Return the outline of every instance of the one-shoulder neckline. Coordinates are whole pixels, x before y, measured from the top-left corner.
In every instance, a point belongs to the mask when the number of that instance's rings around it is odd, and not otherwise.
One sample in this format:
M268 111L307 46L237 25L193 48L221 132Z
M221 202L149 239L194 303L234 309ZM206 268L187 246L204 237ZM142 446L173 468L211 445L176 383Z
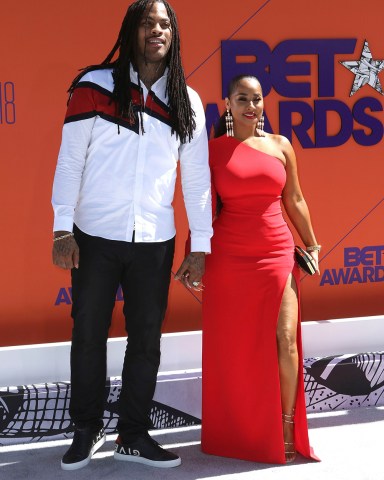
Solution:
M226 137L232 139L238 143L238 144L257 152L261 154L265 155L278 161L283 167L285 169L286 166L281 159L275 156L268 153L264 152L249 145L241 141L234 137Z

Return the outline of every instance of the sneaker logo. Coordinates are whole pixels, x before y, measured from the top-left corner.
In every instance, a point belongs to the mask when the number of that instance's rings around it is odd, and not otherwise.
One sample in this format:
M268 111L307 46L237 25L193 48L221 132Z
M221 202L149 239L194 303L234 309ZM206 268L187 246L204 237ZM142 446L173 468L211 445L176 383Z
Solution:
M128 447L123 447L125 446L116 444L115 447L115 451L120 454L135 456L141 456L140 451L136 450L137 449L132 449Z
M101 429L95 438L92 443L92 446L94 446L97 442L101 440L104 435L104 429Z

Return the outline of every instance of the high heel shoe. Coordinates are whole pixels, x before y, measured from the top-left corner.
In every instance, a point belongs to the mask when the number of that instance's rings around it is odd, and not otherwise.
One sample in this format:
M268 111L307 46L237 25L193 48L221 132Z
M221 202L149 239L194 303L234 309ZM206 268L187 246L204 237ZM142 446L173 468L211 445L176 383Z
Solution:
M296 451L294 447L294 443L292 442L284 442L285 456L286 463L290 463L294 461L296 458ZM294 412L293 410L292 414L282 414L282 418L283 424L288 424L292 425L292 430L294 427Z

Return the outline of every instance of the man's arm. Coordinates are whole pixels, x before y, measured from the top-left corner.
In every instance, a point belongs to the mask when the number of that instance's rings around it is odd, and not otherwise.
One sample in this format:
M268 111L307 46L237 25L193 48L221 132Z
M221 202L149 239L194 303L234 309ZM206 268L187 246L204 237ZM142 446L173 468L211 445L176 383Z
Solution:
M73 221L75 208L79 197L80 187L88 148L95 119L88 118L82 120L66 122L63 128L62 139L53 185L52 202L54 213L54 239L52 251L53 264L65 269L77 268L79 263L79 250L73 235L69 235L73 229ZM82 89L76 89L69 104L66 119L78 105L94 111L93 98Z
M197 93L189 89L193 109L196 114L196 127L192 140L184 144L180 148L181 181L191 236L191 253L185 258L174 279L180 280L189 288L201 291L201 282L205 267L205 254L210 253L210 239L212 235L212 216L210 171L208 160L208 142L205 124L205 115L201 101Z

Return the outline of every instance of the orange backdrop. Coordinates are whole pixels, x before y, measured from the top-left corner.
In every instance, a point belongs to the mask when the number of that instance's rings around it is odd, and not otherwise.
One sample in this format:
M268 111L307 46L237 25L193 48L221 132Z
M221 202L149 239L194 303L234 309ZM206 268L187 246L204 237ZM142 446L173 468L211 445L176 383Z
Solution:
M312 320L382 314L384 270L383 183L383 98L378 81L384 82L382 33L375 23L384 13L382 0L352 0L348 3L326 0L315 6L306 0L243 0L239 3L228 0L172 0L180 23L184 65L189 84L200 93L210 123L223 110L222 81L244 69L260 75L266 94L266 112L271 130L289 135L297 153L301 182L322 248L321 277L302 279L303 320ZM84 2L73 0L63 2L2 0L0 35L1 68L0 73L1 233L0 322L0 344L5 346L70 340L70 275L51 265L51 189L67 98L66 90L79 68L102 60L113 46L129 1L121 0ZM172 282L168 312L164 331L200 330L200 297L195 297L176 282ZM182 260L187 227L179 184L175 201L178 232L174 272ZM118 296L111 333L112 337L124 335L120 301ZM365 40L373 56L360 63ZM350 96L354 79L363 81L363 86ZM355 73L341 63L347 61Z

